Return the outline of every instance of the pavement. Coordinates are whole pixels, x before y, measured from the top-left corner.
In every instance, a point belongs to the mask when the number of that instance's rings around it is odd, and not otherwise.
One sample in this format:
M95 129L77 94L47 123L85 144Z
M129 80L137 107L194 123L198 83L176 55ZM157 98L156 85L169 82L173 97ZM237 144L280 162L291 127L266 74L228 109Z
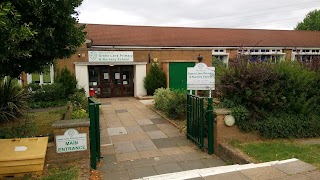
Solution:
M235 180L248 180L281 179L285 180L304 179L320 179L320 171L313 166L296 159L258 164L234 165L229 165L218 157L201 151L171 124L146 106L153 102L144 100L141 102L134 98L109 98L105 99L100 99L101 105L100 118L102 159L98 167L102 179L113 180L142 179L154 180L167 179L195 179L218 180L230 179Z
M189 170L206 168L226 165L227 164L215 155L210 155L201 151L176 128L166 120L161 117L138 100L134 98L110 98L106 99L99 99L101 106L100 122L101 132L102 159L98 170L103 179L112 180L118 180L135 179L150 176Z

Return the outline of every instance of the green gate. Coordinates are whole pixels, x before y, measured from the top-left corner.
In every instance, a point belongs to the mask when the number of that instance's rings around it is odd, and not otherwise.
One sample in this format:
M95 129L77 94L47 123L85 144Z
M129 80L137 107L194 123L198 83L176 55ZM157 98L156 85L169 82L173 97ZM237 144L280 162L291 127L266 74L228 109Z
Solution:
M195 96L190 94L187 94L187 138L194 142L200 149L205 148L208 150L208 154L213 154L214 149L213 148L213 106L213 102L212 98ZM207 104L207 107L205 107L205 104Z
M88 100L89 104L89 108L90 126L90 143L91 163L91 168L96 169L97 163L98 162L99 162L101 158L100 141L100 125L99 120L100 116L99 111L99 105L101 105L101 103L96 102L91 98L89 96Z
M172 89L186 89L187 87L187 68L190 67L194 67L195 63L193 62L170 62L169 65L169 88Z

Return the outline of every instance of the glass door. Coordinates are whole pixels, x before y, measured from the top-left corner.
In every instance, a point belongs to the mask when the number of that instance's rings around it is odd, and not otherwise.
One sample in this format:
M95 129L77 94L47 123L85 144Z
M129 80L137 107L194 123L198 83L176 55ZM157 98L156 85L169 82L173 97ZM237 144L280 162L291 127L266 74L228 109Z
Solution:
M101 86L100 84L101 89L101 93L100 97L111 97L111 81L110 72L110 68L106 67L102 67L101 70L100 76L101 76L100 80L101 82Z
M122 78L121 69L120 67L122 66L115 66L111 67L111 72L112 78L111 83L110 87L111 85L111 95L114 97L122 96L123 92L122 83Z

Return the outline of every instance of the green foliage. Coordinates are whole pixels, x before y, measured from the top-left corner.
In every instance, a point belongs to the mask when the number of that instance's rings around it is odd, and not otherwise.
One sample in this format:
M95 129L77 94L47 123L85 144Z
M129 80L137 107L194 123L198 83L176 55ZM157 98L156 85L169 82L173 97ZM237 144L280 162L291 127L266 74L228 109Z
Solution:
M58 107L65 106L67 102L67 101L63 99L62 100L60 99L61 100L45 101L36 101L38 102L30 101L28 102L28 106L32 109L46 108L51 107Z
M55 82L57 83L61 83L65 91L64 95L66 96L70 95L74 93L77 87L77 82L76 77L72 74L71 73L65 66L60 72L58 69Z
M155 91L154 97L155 95L155 108L159 109L165 112L166 115L171 118L175 119L179 119L185 116L186 114L186 95L184 91L174 90L170 90L169 88L165 89L164 88L160 88Z
M10 75L12 77L18 77L23 71L28 73L41 72L47 65L52 64L54 59L68 57L75 53L78 47L82 45L85 39L84 25L79 25L77 21L78 13L75 9L81 5L82 0L65 1L47 0L46 1L40 0L27 1L25 0L17 0L13 1L7 1L0 4L0 41L5 43L0 48L0 76Z
M10 1L0 3L0 40L1 44L0 49L0 77L4 77L6 75L10 75L10 73L6 73L2 70L4 69L7 71L15 71L14 66L17 66L11 63L11 67L1 67L5 64L9 64L11 58L28 58L31 54L31 50L25 43L29 41L36 33L31 27L33 23L27 22L21 22L21 15L16 8ZM16 75L12 77L17 77Z
M241 61L235 64L226 71L221 77L221 82L219 88L223 94L222 99L228 99L236 104L241 105L247 108L250 111L252 120L258 120L263 118L266 114L266 113L282 106L285 102L284 96L284 92L281 88L281 82L278 80L279 78L278 74L273 70L273 64L265 63L248 63L245 61Z
M86 96L85 91L82 87L82 89L77 89L75 93L74 91L74 94L69 95L68 99L73 105L73 107L75 110L82 109L88 110L88 98Z
M290 114L286 114L282 113L277 115L271 116L262 122L259 122L256 127L257 127L258 132L263 136L269 138L300 138L319 137L320 135L320 117L318 116L307 116L299 114L299 115Z
M239 61L232 66L222 75L220 87L221 86L222 99L221 102L223 107L230 108L236 119L237 124L241 130L246 131L257 130L263 136L270 138L294 138L315 137L320 136L320 130L319 126L320 120L318 113L320 110L320 93L318 90L320 87L320 76L318 72L311 70L307 67L297 62L281 62L277 64L261 63L250 63Z
M15 119L21 116L25 113L27 109L27 105L26 101L28 100L28 96L26 92L20 87L11 83L11 79L7 80L9 81L3 82L1 79L0 84L0 123L10 121Z
M320 111L320 94L318 90L320 87L320 82L318 78L320 77L317 72L312 71L308 69L304 66L296 62L283 62L278 64L278 65L274 67L275 72L279 75L279 81L281 85L280 87L284 93L283 95L286 103L283 103L281 107L281 111L288 113L297 114L305 114L305 115Z
M215 67L215 83L219 84L220 82L220 78L224 73L224 72L227 68L226 64L224 64L222 60L217 58L215 58L213 57L212 63L212 67Z
M167 87L166 86L166 77L164 72L160 68L158 63L154 62L155 63L152 63L149 74L145 77L144 82L144 86L147 91L148 96L149 95L153 95L156 89L164 87L163 88Z
M25 138L29 136L27 135L34 134L35 134L37 130L36 125L34 122L28 122L23 124L23 123L15 125L11 127L1 127L0 130L0 139L18 138Z
M41 88L30 92L31 96L31 100L35 102L39 102L44 101L44 102L60 100L65 98L64 93L65 95L65 90L63 84L59 83L55 83L51 84L45 84L41 85Z
M32 82L33 83L27 84L29 85L25 88L31 91L35 91L39 89L41 89L41 85L40 85L36 83Z
M72 117L71 115L72 119L77 119L88 118L89 116L89 115L86 111L85 109L76 109L78 110L74 110L72 113Z
M317 10L316 8L316 10L309 12L301 23L300 21L295 28L295 30L307 30L316 31L320 31L320 10Z

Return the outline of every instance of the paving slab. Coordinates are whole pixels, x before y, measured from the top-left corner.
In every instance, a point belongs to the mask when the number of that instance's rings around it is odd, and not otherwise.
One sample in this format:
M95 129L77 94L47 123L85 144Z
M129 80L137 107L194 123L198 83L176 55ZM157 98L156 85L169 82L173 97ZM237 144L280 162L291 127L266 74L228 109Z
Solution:
M260 180L277 179L286 176L287 174L281 171L276 168L269 166L268 167L264 167L249 169L238 171L240 172L249 178L255 180Z
M157 161L153 158L145 158L143 159L139 159L131 161L131 165L133 168L140 167L149 166L156 165L157 163Z
M137 132L143 132L142 128L138 125L134 125L136 126L131 126L125 127L126 130L128 134L134 133Z
M133 143L137 150L142 151L149 150L153 150L157 149L157 148L153 142L149 139L145 139L147 140L143 140L133 141Z
M115 148L115 152L118 153L124 153L133 152L137 151L137 150L133 144L133 142L129 141L125 142L114 143Z
M157 131L150 131L146 132L151 139L156 139L167 138L169 137L160 130Z
M157 147L157 148L161 149L162 148L179 147L178 146L175 142L168 138L164 138L160 139L154 139L152 140L153 142Z
M241 173L239 172L232 172L230 173L218 174L218 175L203 177L205 180L250 180L250 179Z
M151 118L150 120L155 124L167 124L170 123L166 120L162 118Z
M163 155L167 155L180 154L185 153L181 148L177 147L172 147L168 148L163 148L159 150L161 151Z
M116 157L118 162L123 161L129 161L137 159L141 159L141 158L138 152L130 152L128 153L116 154Z
M126 109L118 109L120 110L115 110L116 113L124 113L129 111Z
M151 131L155 131L160 130L155 124L152 124L148 125L141 125L141 128L146 132Z
M226 166L227 164L226 162L217 157L218 158L213 158L201 159L201 161L205 164L206 164L207 167L213 167L222 166Z
M118 135L127 134L127 132L125 128L126 127L117 127L113 128L107 128L107 129L109 136L114 136Z
M147 118L143 119L140 119L136 120L139 125L146 125L155 124L149 119L145 119Z
M139 167L131 169L128 169L129 175L131 179L136 179L149 176L157 175L157 173L153 167L154 166L151 166L147 167Z
M107 171L106 173L103 173L103 179L114 180L130 180L130 178L127 170L109 170L111 171Z
M162 152L158 149L155 149L153 150L139 151L139 153L142 159L143 158L158 157L163 156Z
M207 168L208 167L203 161L199 160L192 160L190 161L184 161L178 162L179 166L184 170L188 170L199 169Z
M296 161L281 164L277 164L272 167L274 167L278 169L283 172L287 173L288 174L296 174L305 172L315 170L316 168L316 167L302 161L298 160Z
M176 172L183 171L183 169L176 163L170 163L166 164L154 165L154 167L158 174L163 174Z

